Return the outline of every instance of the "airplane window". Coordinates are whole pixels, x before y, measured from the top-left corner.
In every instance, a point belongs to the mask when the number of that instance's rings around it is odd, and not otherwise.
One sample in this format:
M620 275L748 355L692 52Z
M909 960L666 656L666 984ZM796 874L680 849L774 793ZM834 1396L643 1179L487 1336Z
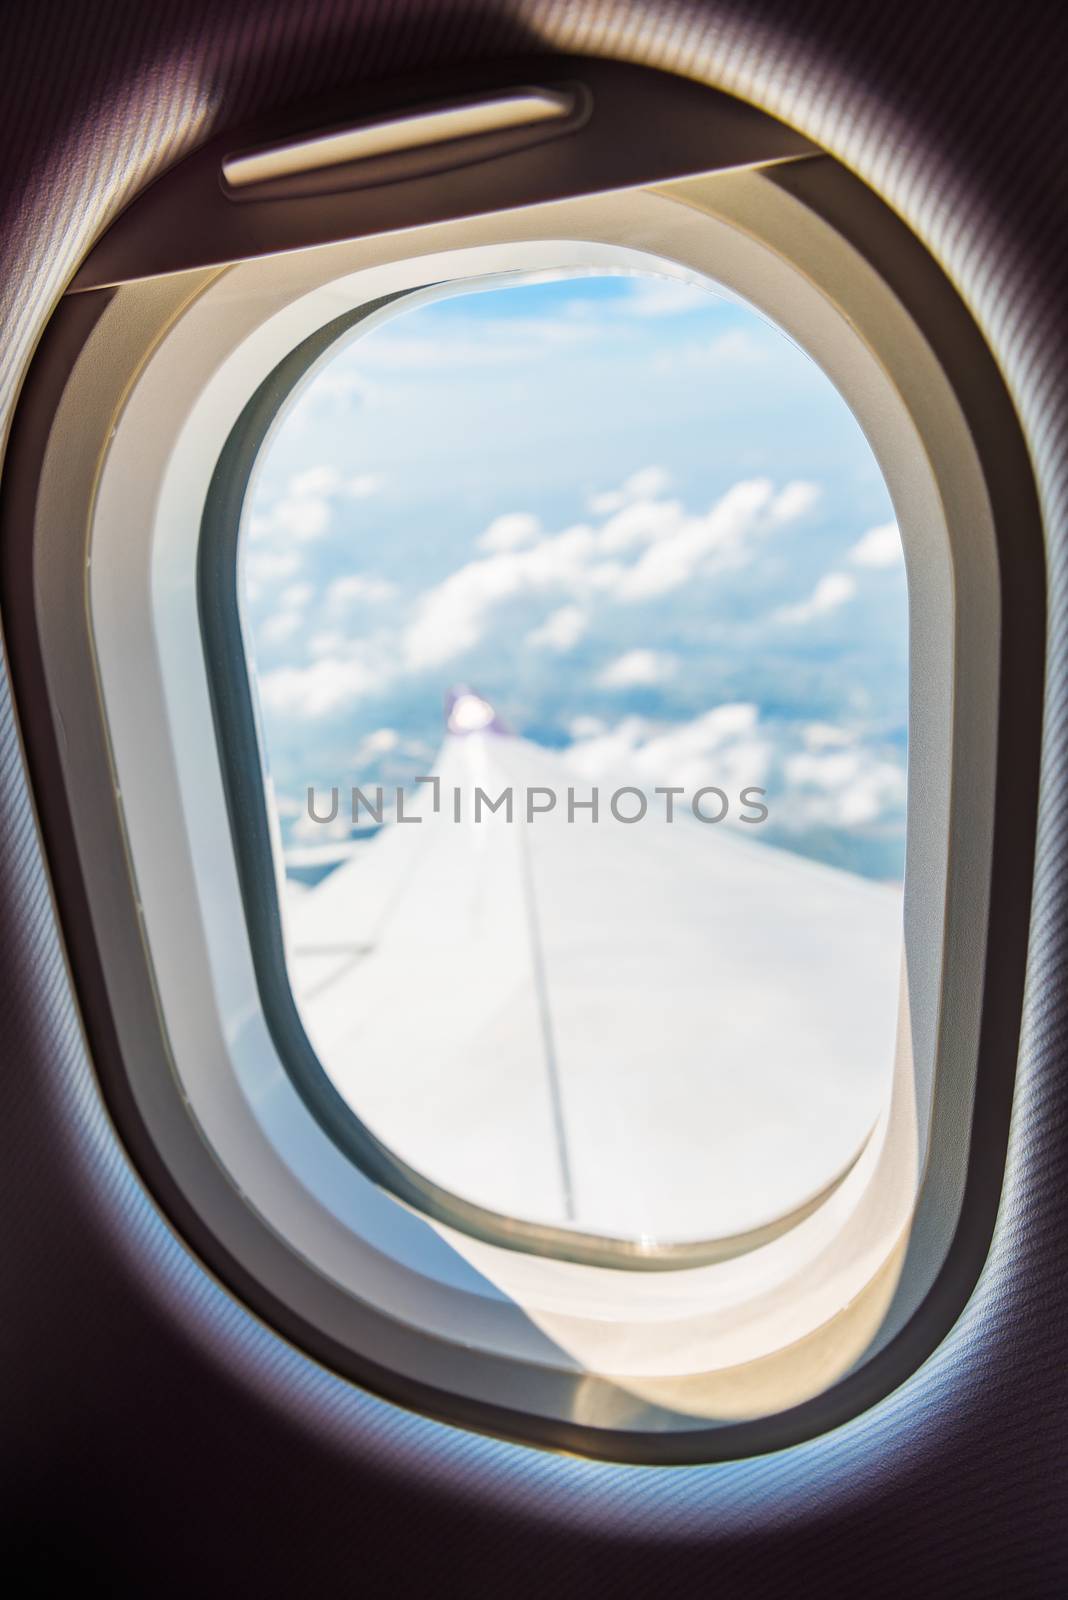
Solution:
M356 1117L382 1145L439 1190L523 1223L655 1245L744 1235L797 1215L849 1171L887 1103L897 1033L905 834L909 614L901 544L887 489L863 432L828 377L776 327L728 293L666 276L601 271L492 279L402 301L320 364L280 417L256 465L241 536L240 595L282 881L280 904L292 992L319 1063Z

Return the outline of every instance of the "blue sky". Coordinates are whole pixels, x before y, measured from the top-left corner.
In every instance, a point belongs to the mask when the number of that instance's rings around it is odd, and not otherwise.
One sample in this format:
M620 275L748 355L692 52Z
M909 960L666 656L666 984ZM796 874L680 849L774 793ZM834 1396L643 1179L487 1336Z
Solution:
M441 740L443 695L463 681L491 700L516 733L570 754L591 781L631 772L642 782L766 786L771 814L761 838L877 878L900 877L903 859L907 662L907 593L892 505L872 453L849 409L820 370L778 330L737 300L665 278L599 275L502 285L411 309L341 348L289 406L265 447L253 482L242 541L243 604L266 748L287 842L320 837L300 818L307 785L396 783L425 770Z

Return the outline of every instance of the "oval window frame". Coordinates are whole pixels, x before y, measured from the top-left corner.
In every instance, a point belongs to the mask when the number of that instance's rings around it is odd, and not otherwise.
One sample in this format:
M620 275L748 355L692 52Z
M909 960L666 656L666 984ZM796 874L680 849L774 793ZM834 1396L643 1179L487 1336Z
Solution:
M657 1397L655 1383L647 1387L646 1396L637 1400L631 1391L615 1389L609 1375L592 1370L566 1371L554 1381L531 1380L538 1360L531 1350L511 1350L501 1319L490 1316L485 1319L480 1337L496 1347L466 1352L477 1357L474 1365L456 1350L472 1337L470 1320L464 1328L447 1317L439 1317L430 1339L438 1343L437 1375L446 1375L443 1383L430 1380L431 1393L444 1393L447 1415L484 1416L486 1403L498 1419L496 1425L520 1437L549 1437L555 1442L565 1439L574 1447L596 1453L622 1454L635 1459L710 1459L722 1454L736 1454L753 1445L752 1441L797 1436L797 1431L813 1431L813 1418L823 1418L815 1426L825 1426L844 1403L849 1414L856 1409L857 1385L846 1379L827 1389L814 1391L811 1401L795 1400L783 1419L764 1416L759 1423L740 1422L727 1416L720 1419L720 1426L711 1425L709 1416L686 1415L684 1408L688 1403L685 1383L679 1384L680 1374L667 1375ZM904 1328L937 1279L956 1232L956 1223L968 1169L968 1127L955 1129L956 1160L932 1162L927 1168L921 1188L921 1204L913 1226L909 1252L913 1265L910 1284L908 1270L903 1276L889 1313L883 1317L877 1335L866 1341L863 1360L864 1378L860 1391L870 1396L880 1381L874 1374L881 1364L876 1359ZM215 279L211 274L206 281L140 286L141 298L121 291L122 310L128 324L125 334L113 316L109 323L107 312L94 329L86 346L87 353L97 335L96 348L91 352L98 364L96 373L81 372L83 385L79 393L75 384L68 390L63 403L83 407L100 378L101 338L105 335L120 363L125 362L127 371L137 368L134 352L139 346L147 355L156 355L179 324L184 322L186 335L193 330L188 316L204 301ZM971 994L967 993L968 985L962 983L959 964L953 975L958 986L938 995L938 1004L927 1020L930 1027L945 1032L947 1014L956 1025L949 1057L944 1054L932 1083L931 1124L934 1134L948 1135L951 1146L954 1142L954 1129L947 1126L947 1111L959 1108L962 1098L968 1099L976 1077L975 1045L982 1005L969 1013L969 1001L975 998L973 981ZM805 261L806 230L801 217L816 219L816 212L805 202L786 219L787 239L780 239L780 247L788 249L795 268L822 284L824 289L835 289L840 315L843 301L848 304L851 293L856 290L855 271L859 259L833 227L808 232L809 257ZM785 187L748 174L731 176L729 189L724 188L724 179L698 180L694 183L674 186L683 205L708 216L708 185L713 187L715 213L742 237L755 228L768 246L775 231L766 214L758 227L754 220L753 183L766 184L781 197L787 193ZM397 1337L394 1319L392 1347L380 1339L368 1341L329 1335L333 1363L345 1370L352 1355L357 1356L357 1376L370 1370L381 1373L380 1386L394 1393L398 1377L404 1387L406 1357L401 1354L406 1347L411 1355L411 1342ZM57 689L56 705L84 705L84 682L76 693L71 682L73 654L56 633L57 611L49 611L43 602L50 592L46 563L42 560L35 572L39 581L37 625L48 638L43 652L52 687ZM160 1109L160 1081L146 1067L138 1082L139 1065L135 1063L129 1073L131 1087L147 1123L152 1127L155 1145L171 1175L181 1174L188 1150L182 1156L176 1148L183 1141L172 1138L175 1124L173 1105L164 1116ZM976 853L971 868L978 863L980 880L986 882L991 838L992 816L986 802L993 802L990 788L984 796L979 785L965 794L955 793L954 802L965 819L962 836L966 854L968 847ZM84 448L78 460L61 463L51 448L51 459L46 462L46 480L51 472L52 500L45 496L44 517L39 529L47 537L50 513L56 512L56 496L68 495L79 471L86 468ZM95 826L86 806L73 805L72 810L82 867L89 882L94 878L91 844ZM965 726L968 736L989 747L994 743L995 729L991 729L988 705L981 709L964 707L968 714ZM158 955L161 940L166 941L158 913L154 918L143 896L135 905L142 916L153 955ZM109 419L117 414L129 420L133 390L129 389L129 379L125 377L106 413ZM139 847L143 853L149 834L142 832L140 846L136 846L129 824L130 796L124 789L121 799L126 830L126 844L135 858ZM644 202L631 195L616 224L623 236L634 228L634 208ZM116 942L112 939L110 985L117 1014L121 1014L121 980L116 979L114 957ZM303 1309L298 1308L298 1318L306 1327L323 1329L325 1318L308 1311L307 1301ZM426 1371L435 1364L426 1360L425 1342L416 1364L415 1384L426 1383ZM976 951L974 939L968 951L973 979L985 963L984 951ZM234 1230L232 1213L227 1223L218 1220L213 1218L218 1231L229 1237L231 1248L241 1229ZM100 926L107 918L107 910L95 913L98 938L106 951L110 934ZM524 1403L516 1407L516 1369L526 1365L526 1388L519 1384ZM228 310L226 290L216 311L221 313L220 321L232 320L235 304L231 298ZM110 687L104 683L112 733L114 733L114 679ZM246 1261L257 1255L248 1238L247 1218L244 1218L246 1239L241 1250ZM960 880L965 901L969 882L975 888L975 872L969 869ZM105 483L103 475L96 484L96 510L99 514ZM79 760L68 750L66 758L68 776ZM184 1110L196 1117L196 1101L187 1097ZM271 1275L252 1269L252 1281L261 1283ZM493 218L488 225L492 231L500 232L502 218ZM98 439L94 463L108 446L106 436L102 446ZM927 1227L921 1227L925 1202L929 1214ZM924 399L922 393L916 396L917 410L923 411ZM987 566L996 566L993 546L986 552L991 559ZM603 199L582 203L584 207L607 204ZM196 1205L204 1211L202 1183ZM71 436L72 415L67 414L67 439ZM482 1296L477 1289L471 1298L493 1300L493 1296ZM971 448L962 416L965 448ZM576 1405L576 1382L584 1402ZM329 1266L323 1275L321 1261L316 1264L321 1276L329 1277ZM961 917L960 894L953 912ZM161 835L157 825L154 834L157 850ZM146 362L138 378L139 383L149 368ZM957 497L967 507L967 493ZM976 644L969 636L964 639L965 646ZM408 249L412 242L410 235L402 243ZM960 877L961 864L959 858L954 867ZM375 1350L386 1358L376 1363ZM984 483L979 462L978 484ZM957 626L964 622L958 607ZM177 584L183 581L177 574L171 574ZM327 247L332 250L350 249L355 247ZM962 726L958 716L953 732ZM527 1259L513 1251L515 1260ZM575 1271L597 1271L576 1266ZM409 1296L409 1314L415 1306ZM480 224L459 224L466 229ZM754 1446L767 1449L767 1441ZM63 614L69 622L69 605ZM78 663L84 678L84 661ZM780 207L779 225L785 218ZM254 334L245 342L255 344ZM352 1306L349 1302L349 1322L352 1318ZM932 1185L928 1180L933 1176L938 1180ZM231 297L234 287L232 280L229 287ZM255 308L262 311L262 299ZM856 327L859 319L850 317ZM958 503L955 514L962 514ZM248 1200L247 1190L241 1198ZM196 1182L190 1188L196 1193ZM269 261L260 264L269 268ZM659 1433L659 1445L654 1442Z

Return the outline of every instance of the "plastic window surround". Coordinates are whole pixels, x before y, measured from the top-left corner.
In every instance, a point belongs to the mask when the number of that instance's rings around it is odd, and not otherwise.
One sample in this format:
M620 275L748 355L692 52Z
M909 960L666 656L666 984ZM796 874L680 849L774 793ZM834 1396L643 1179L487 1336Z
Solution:
M124 399L98 480L90 530L88 597L99 689L129 855L172 1071L200 1134L263 1227L289 1247L271 1259L269 1293L379 1367L515 1413L633 1435L682 1435L710 1428L799 1406L887 1344L924 1299L953 1236L968 1159L968 1117L943 1112L971 1105L982 988L995 759L999 609L994 528L980 464L955 395L917 324L869 264L810 208L755 173L734 173L651 190L570 201L120 289L98 324L64 398L45 463L42 526L86 463L60 457L65 428L84 413L94 358L143 363ZM854 1168L823 1204L786 1234L732 1259L670 1272L637 1274L506 1250L418 1214L355 1169L306 1109L274 1049L257 992L215 745L196 605L196 535L219 449L254 389L302 338L363 302L465 277L573 266L625 265L727 284L759 307L810 352L843 392L873 444L899 514L909 575L911 659L909 821L902 1015L892 1106ZM196 1204L196 1181L174 1119L131 1052L130 1083L163 1160ZM52 689L61 708L77 669L54 637ZM925 1214L925 1174L932 1128L940 1193L935 1215ZM91 889L90 823L74 817ZM251 1262L256 1249L232 1235L227 1248ZM912 1218L924 1248L906 1250ZM427 1336L405 1342L398 1326Z

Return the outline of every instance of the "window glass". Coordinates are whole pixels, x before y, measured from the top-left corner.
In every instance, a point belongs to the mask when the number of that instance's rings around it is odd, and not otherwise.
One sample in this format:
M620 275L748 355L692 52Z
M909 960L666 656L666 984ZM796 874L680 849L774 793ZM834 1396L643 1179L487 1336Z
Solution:
M907 598L901 544L885 484L857 421L824 374L778 329L729 295L657 275L573 274L497 280L404 308L339 349L293 400L261 453L246 509L238 577L272 813L285 873L282 912L293 993L319 1062L356 1115L395 1154L443 1189L513 1218L654 1244L743 1234L796 1212L848 1171L886 1104L897 1022L906 790Z

